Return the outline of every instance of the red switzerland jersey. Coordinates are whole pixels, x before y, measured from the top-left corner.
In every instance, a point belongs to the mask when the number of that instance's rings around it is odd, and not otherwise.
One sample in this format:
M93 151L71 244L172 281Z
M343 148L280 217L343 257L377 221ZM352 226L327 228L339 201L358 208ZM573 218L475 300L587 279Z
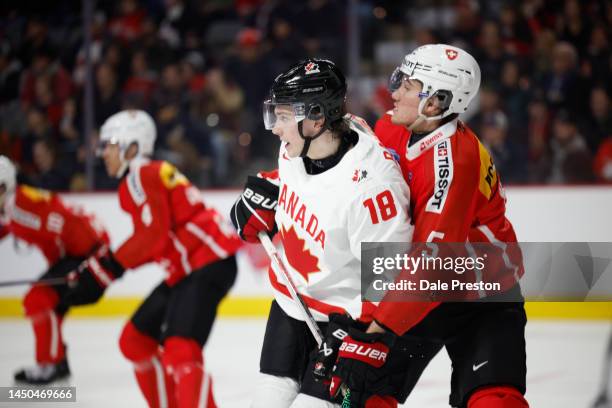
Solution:
M61 200L57 194L25 185L19 185L14 194L5 205L6 222L4 234L11 233L17 238L37 247L42 251L50 266L66 256L79 257L86 257L99 246L103 244L108 245L109 241L107 233L93 215L84 213L78 208L69 206Z
M391 116L387 113L376 123L375 132L383 145L397 154L403 175L410 188L410 203L414 225L413 242L489 242L500 248L505 266L504 275L496 278L505 290L513 286L524 273L521 251L509 249L507 254L505 243L516 243L517 239L512 225L505 216L505 194L491 156L472 131L462 122L455 120L442 126L408 147L411 133L404 127L391 123ZM374 315L377 321L401 335L421 320L440 303L407 303L382 302Z
M134 268L146 263L154 261L163 266L167 273L166 282L172 286L193 271L211 263L228 257L234 254L242 243L234 230L216 210L206 207L202 201L199 190L170 163L162 161L134 160L130 163L130 170L119 186L119 197L121 208L132 216L134 232L115 252L116 259L126 268Z

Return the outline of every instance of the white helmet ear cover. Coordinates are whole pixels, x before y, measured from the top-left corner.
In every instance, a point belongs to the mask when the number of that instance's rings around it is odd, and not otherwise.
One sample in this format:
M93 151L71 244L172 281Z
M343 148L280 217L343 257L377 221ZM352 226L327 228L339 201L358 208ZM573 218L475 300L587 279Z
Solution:
M4 193L0 194L0 204L2 204L7 196L13 193L16 187L16 169L14 165L8 157L0 155L0 185L5 187Z

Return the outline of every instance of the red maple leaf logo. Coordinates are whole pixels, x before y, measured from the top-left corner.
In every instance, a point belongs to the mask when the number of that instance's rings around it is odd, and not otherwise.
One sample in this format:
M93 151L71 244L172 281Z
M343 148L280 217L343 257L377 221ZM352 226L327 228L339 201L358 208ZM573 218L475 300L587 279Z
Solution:
M320 272L320 269L318 265L319 260L316 256L312 255L309 249L306 249L304 239L299 238L293 226L286 230L281 226L281 232L283 245L286 257L290 265L308 282L308 275L311 273Z

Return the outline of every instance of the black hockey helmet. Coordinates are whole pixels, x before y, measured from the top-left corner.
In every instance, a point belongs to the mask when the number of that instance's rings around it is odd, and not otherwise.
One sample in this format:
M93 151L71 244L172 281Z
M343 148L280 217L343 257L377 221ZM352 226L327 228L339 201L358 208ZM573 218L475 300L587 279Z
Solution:
M275 106L280 105L288 105L293 108L300 135L306 142L301 156L305 156L311 141L322 134L325 129L329 129L334 122L341 119L345 113L344 107L347 89L345 77L337 66L331 61L323 59L310 58L300 62L276 77L270 91L269 99L264 102L264 122L266 129L271 130L276 124ZM306 118L313 120L325 119L324 127L319 134L307 137L303 136L302 129L302 121Z

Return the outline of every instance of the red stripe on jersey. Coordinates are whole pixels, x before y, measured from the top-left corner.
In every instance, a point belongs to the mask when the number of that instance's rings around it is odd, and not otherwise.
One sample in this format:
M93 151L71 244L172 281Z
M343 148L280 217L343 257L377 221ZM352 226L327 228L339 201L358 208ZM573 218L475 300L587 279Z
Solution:
M279 179L279 173L278 169L274 169L276 170L268 171L261 171L257 173L257 177L263 178L270 181L277 180Z
M371 322L373 319L373 315L378 306L370 301L365 301L365 299L362 303L361 316L357 319L362 322L367 323Z
M300 293L300 295L308 307L321 313L328 315L334 313L347 314L346 310L340 307L325 303ZM273 288L281 293L291 299L289 291L285 285L279 282L274 271L269 267L268 272L270 281Z

